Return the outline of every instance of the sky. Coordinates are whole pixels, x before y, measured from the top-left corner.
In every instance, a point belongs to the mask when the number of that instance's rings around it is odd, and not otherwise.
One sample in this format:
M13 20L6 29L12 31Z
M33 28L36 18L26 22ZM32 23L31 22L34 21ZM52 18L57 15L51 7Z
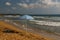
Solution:
M6 14L60 14L60 0L0 0L0 15L1 13Z

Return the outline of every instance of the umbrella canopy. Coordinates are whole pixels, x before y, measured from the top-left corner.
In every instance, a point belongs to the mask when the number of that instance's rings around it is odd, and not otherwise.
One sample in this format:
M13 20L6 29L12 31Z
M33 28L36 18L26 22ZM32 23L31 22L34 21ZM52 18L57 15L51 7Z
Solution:
M24 15L20 17L20 19L24 19L25 21L25 19L27 20L31 20L35 19L31 16L27 15Z

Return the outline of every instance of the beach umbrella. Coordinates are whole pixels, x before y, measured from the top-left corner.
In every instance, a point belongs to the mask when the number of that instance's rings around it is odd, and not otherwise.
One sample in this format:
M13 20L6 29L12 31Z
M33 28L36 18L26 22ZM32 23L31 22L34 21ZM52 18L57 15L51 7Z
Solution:
M34 18L32 16L26 15L24 15L20 17L20 19L29 20L33 20Z

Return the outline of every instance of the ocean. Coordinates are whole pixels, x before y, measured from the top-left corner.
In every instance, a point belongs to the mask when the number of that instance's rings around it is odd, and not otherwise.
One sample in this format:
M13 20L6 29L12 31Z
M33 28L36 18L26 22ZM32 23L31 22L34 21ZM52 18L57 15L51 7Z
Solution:
M42 30L44 30L50 32L56 33L60 35L60 17L54 16L39 16L34 18L36 18L36 20L29 20L32 22L32 21L35 22L35 25L34 28L35 26ZM34 23L30 23L32 24Z
M11 20L17 22L19 22L21 25L21 23L25 25L27 25L27 29L30 28L34 29L38 29L39 30L37 31L42 30L49 32L56 33L60 35L60 17L56 16L33 16L34 20L21 20L20 17L3 17L3 19L6 19Z

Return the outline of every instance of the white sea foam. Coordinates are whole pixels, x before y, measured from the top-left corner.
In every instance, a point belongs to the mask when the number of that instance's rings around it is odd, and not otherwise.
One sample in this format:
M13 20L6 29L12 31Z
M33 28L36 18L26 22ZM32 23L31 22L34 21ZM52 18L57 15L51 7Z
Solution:
M38 21L35 23L39 25L43 25L54 26L60 26L60 22L56 22L46 21Z
M45 21L33 20L29 20L35 22L37 22L35 23L39 25L43 25L54 26L60 26L60 22L56 22L50 21Z

